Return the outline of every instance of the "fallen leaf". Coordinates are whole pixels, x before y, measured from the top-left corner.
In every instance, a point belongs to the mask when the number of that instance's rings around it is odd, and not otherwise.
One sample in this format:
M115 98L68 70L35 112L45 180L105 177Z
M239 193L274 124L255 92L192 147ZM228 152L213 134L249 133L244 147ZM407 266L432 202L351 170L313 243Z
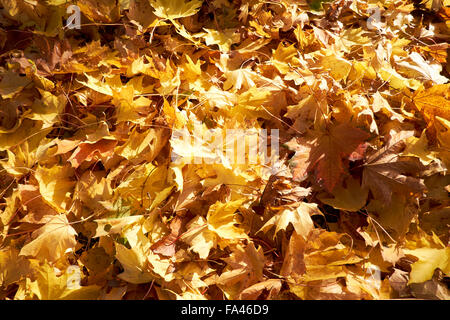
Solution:
M32 240L24 246L20 251L20 256L30 256L41 260L56 261L62 257L68 252L73 252L77 243L75 237L77 234L74 228L69 223L65 215L64 214L52 216L43 226L32 233Z

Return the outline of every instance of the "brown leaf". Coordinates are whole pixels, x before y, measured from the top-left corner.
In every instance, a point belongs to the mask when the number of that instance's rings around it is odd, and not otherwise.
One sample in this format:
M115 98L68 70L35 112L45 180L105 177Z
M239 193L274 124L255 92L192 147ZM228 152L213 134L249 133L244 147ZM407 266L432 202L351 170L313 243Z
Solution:
M255 284L246 289L242 291L238 297L239 300L256 300L260 296L267 290L267 301L277 296L280 290L282 285L282 281L278 279L270 279L265 281Z
M39 224L47 222L52 216L58 214L51 206L44 202L37 186L29 185L20 185L19 188L20 196L22 203L22 205L27 214L21 220L21 222L25 222Z
M363 173L362 180L363 187L368 187L372 192L376 198L386 203L390 203L393 192L406 193L410 192L415 193L422 192L425 188L423 180L417 177L419 173L425 169L419 159L415 157L405 157L399 156L400 152L404 149L405 145L404 139L407 137L401 132L395 135L384 147L367 157Z
M322 132L316 132L316 138L312 144L311 153L309 154L307 171L315 170L317 178L324 183L325 188L331 192L340 181L345 171L344 162L351 154L353 159L358 158L352 153L357 152L364 152L364 148L359 147L365 140L369 138L369 134L357 128L353 127L349 124L333 125Z
M155 253L160 254L164 256L170 257L174 255L176 251L176 241L178 240L182 226L182 219L178 217L175 217L170 224L170 233L157 242L151 246L151 250Z
M90 143L83 143L79 145L68 160L74 168L78 168L81 164L81 163L85 161L89 161L93 160L97 156L104 157L112 155L114 147L117 145L117 141L113 140L109 140L103 139L92 144Z

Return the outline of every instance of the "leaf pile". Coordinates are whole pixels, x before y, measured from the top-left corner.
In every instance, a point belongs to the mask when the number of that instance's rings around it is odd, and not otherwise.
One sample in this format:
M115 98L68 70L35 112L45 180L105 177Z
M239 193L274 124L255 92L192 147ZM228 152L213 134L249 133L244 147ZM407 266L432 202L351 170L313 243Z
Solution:
M403 298L449 299L450 255L450 179L446 172L450 165L450 66L448 57L450 1L382 0L378 1L202 0L48 0L44 1L0 0L0 299L380 299ZM280 152L272 171L262 164L210 163L217 156L206 147L208 129L279 130ZM81 30L66 28L68 5L77 4L82 12ZM181 143L171 135L176 130L185 130L201 142L192 145ZM174 153L183 161L171 161ZM201 155L205 161L189 161ZM372 19L377 9L381 19Z

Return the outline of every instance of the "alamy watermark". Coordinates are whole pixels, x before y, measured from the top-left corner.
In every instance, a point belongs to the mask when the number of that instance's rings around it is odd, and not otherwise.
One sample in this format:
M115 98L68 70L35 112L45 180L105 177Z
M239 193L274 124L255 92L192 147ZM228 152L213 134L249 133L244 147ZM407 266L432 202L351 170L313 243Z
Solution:
M173 163L198 164L221 164L227 167L237 164L258 164L273 168L279 155L279 129L271 129L269 133L267 129L206 129L198 127L194 129L192 134L186 129L173 129L171 140L172 150L171 159Z
M75 5L69 5L66 11L68 15L69 13L70 15L67 20L66 24L66 28L71 29L81 29L81 11L79 6Z
M81 287L81 271L79 266L75 265L71 265L67 268L66 272L67 276L67 280L66 285L68 289L77 289Z
M79 6L75 5L70 5L67 9L66 13L70 15L67 20L66 24L66 28L71 29L81 29L81 11ZM367 28L370 30L379 30L383 25L381 22L381 11L379 7L373 7L367 9L367 13L371 14L367 21Z
M366 270L365 272L367 276L365 277L365 281L373 285L375 288L380 289L381 285L381 271L379 267L375 265L370 265Z
M367 19L367 28L370 30L380 30L385 26L381 21L381 17L382 17L380 8L378 7L372 7L374 8L369 8L368 7L367 12L372 15Z

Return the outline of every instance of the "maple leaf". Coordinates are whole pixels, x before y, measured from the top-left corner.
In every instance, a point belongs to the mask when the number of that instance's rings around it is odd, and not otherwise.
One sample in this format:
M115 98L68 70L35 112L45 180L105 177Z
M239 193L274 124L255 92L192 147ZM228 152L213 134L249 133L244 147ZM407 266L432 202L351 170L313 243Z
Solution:
M0 107L0 297L7 299L380 299L400 298L449 299L446 281L449 275L448 234L450 145L448 44L443 40L449 16L448 0L386 1L382 4L337 0L278 1L192 0L71 0L82 12L81 29L64 26L68 0L0 0ZM226 151L244 151L245 164L227 157L213 133L237 129L236 143L226 144ZM279 150L275 153L276 141L270 137L271 163L264 162L264 152L253 143L262 130L278 130ZM69 272L79 266L79 277L83 286ZM180 129L192 139L176 139ZM428 13L416 20L422 6Z
M229 52L232 44L238 42L239 38L234 29L227 29L220 32L216 30L209 29L205 29L206 33L204 37L206 45L209 46L212 44L217 44L221 52Z
M282 274L289 279L293 279L290 283L290 291L302 299L306 299L312 296L318 296L317 293L309 293L309 285L304 285L310 282L327 286L330 280L347 276L346 265L358 264L362 259L350 250L341 242L342 234L322 230L314 229L306 240L302 237L294 233L290 240L288 251L285 257L282 268ZM341 292L342 290L333 290L333 292ZM332 297L328 297L328 299L337 297L333 295Z
M403 248L404 253L415 257L415 260L411 266L411 272L408 284L417 283L421 283L430 280L433 276L436 269L440 269L447 276L450 272L450 248L444 245L439 237L432 231L430 235L418 228L416 233L407 235L405 243L405 248Z
M415 176L425 168L417 157L403 157L399 155L405 146L404 139L412 135L405 132L396 133L385 146L379 150L368 156L364 165L364 169L362 179L362 184L370 189L376 197L385 203L390 203L393 192L412 192L417 193L423 191L425 188L423 181Z
M23 257L19 255L19 251L16 249L11 247L6 249L0 250L0 288L6 288L9 284L15 283L19 281L23 275L26 275L29 271L29 262Z
M74 168L78 168L82 162L87 161L92 161L95 157L99 156L101 157L105 157L112 154L113 150L117 143L117 141L104 139L91 144L92 143L83 143L79 145L68 160Z
M147 159L147 161L152 161L161 150L164 147L165 143L169 138L169 131L164 129L155 129L151 128L141 134L138 130L133 130L129 136L128 140L122 145L116 148L115 152L120 155L130 160L136 158L140 156L145 156Z
M109 255L103 247L96 247L88 250L83 253L80 259L82 263L86 266L89 271L95 274L99 274L107 272L109 267L110 267L113 260L112 256Z
M223 240L218 243L227 243L227 240L246 239L248 237L244 230L240 228L235 226L236 222L237 222L236 218L235 213L239 208L245 201L245 199L241 199L233 201L224 203L219 201L214 204L209 208L206 220L207 220L208 228L216 234L219 238Z
M114 22L118 20L120 16L118 2L114 0L105 0L101 1L95 0L80 0L77 4L80 8L83 13L92 21L99 21L103 22L108 23Z
M287 251L284 255L284 260L280 272L281 275L285 277L290 277L296 280L300 278L306 271L306 266L304 261L305 245L305 238L295 232L294 232L290 238L289 243L287 247Z
M156 197L159 195L167 197L174 186L166 186L167 176L167 168L163 167L155 167L153 164L149 163L142 166L140 166L117 186L115 190L117 196L119 195L124 199L132 198L134 199L138 199L138 202L134 202L136 208L142 208L144 207L149 208L153 205L158 205L153 201L158 201L159 203L164 200L164 197Z
M323 181L325 187L328 191L332 191L341 178L344 172L344 159L348 159L351 154L354 159L362 158L362 153L361 146L365 140L369 138L369 134L362 130L351 126L348 124L340 124L338 125L332 125L330 128L320 132L314 132L315 138L311 144L311 151L309 155L307 171L315 170L318 179ZM294 157L293 161L297 160Z
M2 75L2 79L0 82L0 94L3 99L12 98L24 88L32 81L26 77L22 77L18 74L11 71Z
M95 219L97 225L95 235L93 236L94 238L99 237L110 234L114 234L121 233L123 229L137 223L142 219L143 215L137 215L131 216L117 218Z
M377 91L373 96L373 101L372 108L374 112L382 112L387 115L393 120L397 120L401 122L404 120L404 117L393 110L390 105L388 101Z
M412 99L418 110L422 112L428 121L433 121L434 116L438 116L449 119L450 115L450 83L446 84L434 85L428 89L424 90L417 90L413 95Z
M237 299L242 300L256 300L261 295L264 290L268 291L268 295L267 299L276 297L281 289L282 284L281 280L277 279L270 279L263 281L253 285L247 288L240 293Z
M289 224L292 224L297 234L298 234L306 238L314 226L311 216L317 214L321 214L316 203L309 203L301 202L299 206L295 209L288 208L284 209L279 213L275 214L259 231L265 232L275 226L274 238L280 230L286 230Z
M224 290L230 298L236 297L243 289L248 287L263 280L263 270L265 262L264 255L261 247L257 248L252 243L244 247L238 245L230 256L224 260L227 264L227 266L217 281L220 286L224 286Z
M129 249L122 245L118 244L116 247L116 258L120 261L125 271L118 275L118 277L128 282L136 284L145 283L152 281L154 279L154 275L148 270L148 265L147 258L142 252L131 249Z
M450 165L450 154L449 150L450 142L450 121L444 118L436 116L435 120L436 137L440 145L440 152L436 155L443 160L447 167Z
M273 63L276 68L283 74L286 74L289 70L289 63L298 64L298 58L296 61L297 51L297 50L294 45L288 46L284 46L281 42L273 53Z
M73 173L73 169L66 166L54 166L50 168L40 167L40 166L36 169L35 176L39 184L39 189L42 196L45 201L59 212L64 212L68 207L70 202L70 198L69 196L74 187L75 181L69 180Z
M131 22L133 22L138 25L142 32L144 32L148 29L155 26L159 21L153 12L153 8L148 1L131 0L129 9L128 16Z
M411 250L404 250L404 253L413 255L418 258L418 261L413 263L411 267L412 268L408 284L415 283L420 283L431 279L434 273L435 269L439 268L446 274L450 274L450 248L445 248L440 249L432 248L419 248Z
M429 142L425 130L424 130L419 138L412 136L405 140L406 146L405 150L403 151L402 155L407 156L414 156L419 158L423 165L430 165L433 161L437 162L439 154L434 151L430 150L429 146ZM443 167L440 171L444 171Z
M57 121L59 115L64 109L66 105L66 98L62 94L58 96L54 95L49 92L40 89L41 99L34 102L32 106L31 105L32 113L26 117L33 120L39 120L43 121L47 125L51 125Z
M206 259L210 252L210 250L216 246L217 241L215 233L208 228L207 221L202 217L198 217L191 220L187 226L187 230L180 238L180 240L185 242L190 245L190 250L191 250L199 254L200 259Z
M75 237L77 233L73 227L69 223L65 215L59 215L51 216L44 226L34 231L32 235L33 240L21 248L20 255L27 256L31 256L42 260L55 261L62 257L67 251L74 251L76 243L77 243Z
M29 213L20 221L31 223L45 223L51 216L59 214L51 206L44 202L39 192L39 188L35 186L31 185L19 185L18 192L19 190L21 200L23 203L23 208Z
M178 240L182 226L182 220L177 217L171 221L170 226L170 233L165 236L160 240L155 243L151 246L151 250L155 253L160 254L164 256L171 257L176 253L176 240Z
M351 62L343 58L335 56L335 54L325 56L321 59L321 63L325 70L328 70L332 76L336 81L345 80L349 74L351 70L352 66Z
M116 257L120 262L125 270L117 276L128 282L138 284L152 281L155 277L150 269L147 252L149 251L151 243L148 238L144 235L140 226L137 226L138 230L135 237L135 241L131 244L131 248L128 248L121 244L115 242Z
M300 101L297 105L287 106L287 112L285 116L295 121L294 126L299 132L305 132L310 126L312 122L316 123L321 121L323 114L326 114L329 107L327 103L326 99L324 99L323 93L318 93L320 94L308 95Z
M155 15L161 18L171 20L190 16L196 14L199 10L202 4L202 1L196 0L189 1L181 0L151 0L150 3L155 10Z
M77 288L68 288L69 278L69 274L66 272L59 276L57 274L54 267L52 267L47 264L40 266L35 263L36 277L36 281L29 281L29 286L31 293L41 300L92 300L97 298L100 292L100 287L96 285L86 286L80 286L79 283Z
M405 194L392 193L390 201L391 201L388 207L385 202L378 200L374 200L370 201L366 208L372 218L387 231L390 237L396 239L403 238L408 230L413 218L416 214L416 208L413 204L409 203Z
M419 77L413 73L417 72L421 76L432 81L436 84L444 84L450 80L445 77L440 75L440 73L442 70L442 66L439 64L431 64L426 62L420 54L416 52L412 52L408 58L414 63L412 64L406 61L397 62L397 65L405 68L416 72L408 72L413 74L407 74L411 77Z
M100 212L105 210L112 211L115 209L113 203L113 193L108 180L103 177L98 177L101 175L97 172L84 172L77 184L74 192L76 192L78 196L78 199L84 203L86 207L91 209L95 212L100 210Z
M335 198L326 198L326 196L317 196L322 202L332 206L337 209L352 211L357 211L363 207L366 203L369 189L365 188L362 188L357 180L351 177L345 180L346 186L339 186L334 189L331 193Z

